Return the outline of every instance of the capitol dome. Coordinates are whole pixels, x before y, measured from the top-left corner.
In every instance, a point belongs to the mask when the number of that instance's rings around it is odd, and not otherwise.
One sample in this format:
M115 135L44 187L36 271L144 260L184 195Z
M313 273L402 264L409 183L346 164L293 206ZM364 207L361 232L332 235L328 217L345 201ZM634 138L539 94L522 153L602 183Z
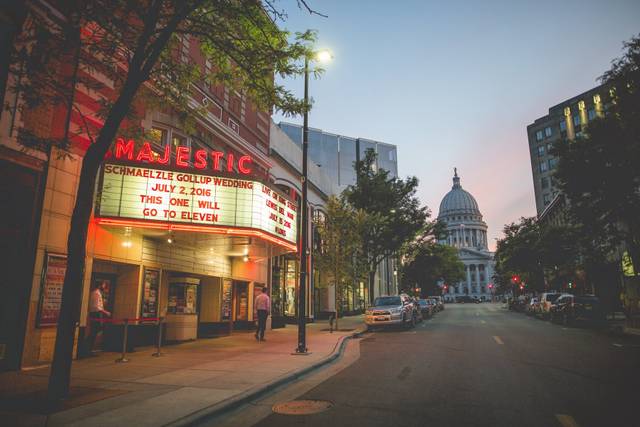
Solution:
M445 231L438 239L439 243L453 247L457 249L460 260L464 265L465 273L461 281L445 288L444 298L449 301L455 301L459 296L468 295L481 300L493 300L493 288L492 282L495 264L493 258L493 253L489 251L487 241L487 226L483 219L476 200L472 195L461 187L457 169L454 168L453 187L443 198L440 204L438 220L444 227Z
M462 188L460 184L460 179L457 174L457 170L455 170L453 180L453 187L443 198L440 205L438 217L442 219L458 215L464 215L473 217L473 219L480 219L481 215L478 204L473 196Z
M463 189L460 184L460 178L457 173L457 169L454 168L453 187L443 198L441 202L437 219L446 226L448 236L440 242L458 247L469 247L487 250L487 226L483 219L476 200L471 194Z

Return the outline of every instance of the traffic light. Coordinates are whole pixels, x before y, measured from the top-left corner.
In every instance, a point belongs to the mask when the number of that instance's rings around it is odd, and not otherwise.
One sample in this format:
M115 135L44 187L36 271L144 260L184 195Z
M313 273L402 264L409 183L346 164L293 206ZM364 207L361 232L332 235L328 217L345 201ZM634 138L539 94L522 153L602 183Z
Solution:
M493 287L493 284L489 284L488 287L490 289L494 288Z
M511 278L512 282L518 284L516 283L520 283L520 277L517 275L513 275Z
M572 282L569 282L568 284L568 288L571 289L572 289L573 285Z

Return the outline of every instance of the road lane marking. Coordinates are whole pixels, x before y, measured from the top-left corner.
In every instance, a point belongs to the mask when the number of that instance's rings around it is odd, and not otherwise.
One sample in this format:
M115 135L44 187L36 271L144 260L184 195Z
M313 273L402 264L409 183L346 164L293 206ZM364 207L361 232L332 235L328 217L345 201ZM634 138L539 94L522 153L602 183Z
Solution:
M622 348L623 346L623 345L616 343L612 343L613 346Z
M481 320L482 325L483 324L486 324L486 321L485 320Z
M572 416L564 414L556 414L556 418L560 424L564 427L579 427L578 423L575 420Z
M493 336L493 338L496 342L496 343L500 345L504 345L504 343L499 336Z

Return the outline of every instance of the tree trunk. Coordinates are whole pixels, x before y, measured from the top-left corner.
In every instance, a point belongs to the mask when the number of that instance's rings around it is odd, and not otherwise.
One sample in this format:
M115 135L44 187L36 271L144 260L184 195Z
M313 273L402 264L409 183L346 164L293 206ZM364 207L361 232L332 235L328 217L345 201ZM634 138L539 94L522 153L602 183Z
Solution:
M375 269L372 270L370 267L369 276L369 301L370 305L373 305L374 299L374 295L375 275Z
M64 280L61 304L56 337L54 355L48 385L48 398L53 402L67 397L69 391L71 366L76 323L79 318L83 285L88 227L93 205L97 172L126 114L135 94L141 83L136 83L135 79L130 79L125 85L121 94L111 111L95 143L89 147L82 161L82 165L68 239L67 268Z

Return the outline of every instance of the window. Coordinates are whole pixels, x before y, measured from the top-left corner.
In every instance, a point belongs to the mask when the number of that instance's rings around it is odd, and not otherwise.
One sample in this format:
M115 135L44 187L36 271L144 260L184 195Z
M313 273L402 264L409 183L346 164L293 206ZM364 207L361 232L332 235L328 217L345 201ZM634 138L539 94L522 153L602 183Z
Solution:
M549 188L549 178L547 177L542 177L540 181L542 190L543 189L545 189Z
M537 147L537 152L539 157L544 156L545 152L545 146L543 145L541 145Z
M548 143L546 147L547 153L551 154L551 152L553 148L553 143Z
M166 129L156 128L158 127L154 127L150 130L149 134L151 142L158 147L164 147L167 141L168 133Z
M172 148L175 153L175 151L176 147L181 146L187 146L187 141L186 137L180 135L175 133L172 133Z
M543 132L542 130L538 130L535 135L536 137L536 141L542 141L543 139Z
M556 158L552 158L550 159L549 160L549 169L554 169L557 165L558 159Z
M567 125L565 120L564 120L560 122L560 131L562 132L566 132L567 128Z
M550 127L546 127L544 131L545 133L545 137L551 137L552 135L552 128Z
M596 117L596 113L595 109L592 108L588 110L588 120L591 121L595 119Z
M548 170L548 166L546 161L543 161L539 163L539 171L542 172L546 172Z
M573 122L574 126L579 126L581 123L581 119L579 115L574 115L573 118Z

